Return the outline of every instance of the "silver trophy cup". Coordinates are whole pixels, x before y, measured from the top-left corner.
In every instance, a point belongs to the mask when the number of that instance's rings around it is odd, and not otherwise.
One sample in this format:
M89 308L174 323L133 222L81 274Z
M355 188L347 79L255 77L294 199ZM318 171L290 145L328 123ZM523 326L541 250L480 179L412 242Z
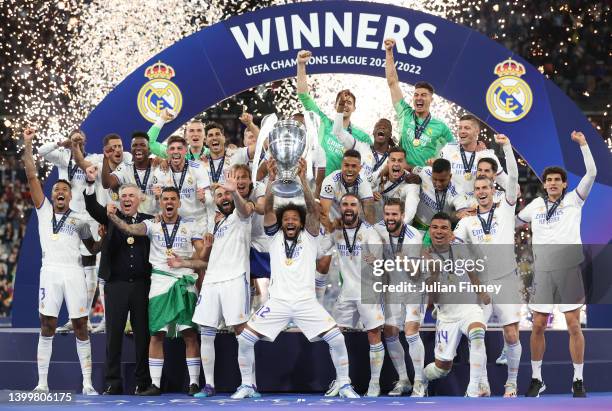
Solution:
M272 157L276 160L277 168L277 176L272 188L274 194L280 197L287 198L298 196L302 193L302 188L300 184L296 179L297 169L297 164L305 149L306 145L306 131L304 126L300 122L290 119L278 121L269 135L269 147Z

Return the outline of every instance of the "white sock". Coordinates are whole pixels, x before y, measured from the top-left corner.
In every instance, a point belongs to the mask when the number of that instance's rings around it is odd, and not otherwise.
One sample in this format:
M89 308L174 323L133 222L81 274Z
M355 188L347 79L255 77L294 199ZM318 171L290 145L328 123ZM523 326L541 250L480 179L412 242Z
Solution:
M483 367L486 363L484 362L486 358L484 340L485 330L481 328L475 328L470 330L468 336L470 343L469 361L470 363L470 379L468 387L468 391L474 392L478 392L478 387L481 380Z
M339 385L342 386L350 383L348 355L343 334L338 328L333 328L322 336L322 338L330 347L330 352L333 362L336 367L336 380Z
M486 351L486 347L483 351L483 364L481 376L480 381L483 383L488 383L488 372L487 367L488 359Z
M215 386L214 378L215 350L214 342L216 335L216 329L202 326L200 330L201 338L201 361L205 379L205 383L213 387Z
M405 361L405 354L404 349L399 339L399 335L394 336L385 337L385 341L387 346L387 350L393 365L396 370L401 381L408 381L409 379L407 373Z
M161 379L164 361L164 358L160 359L149 357L149 365L150 375L152 382L157 388L161 388Z
M415 382L417 380L422 381L422 376L424 365L424 346L419 333L411 335L405 337L407 341L409 346L409 352L415 373L414 378Z
M323 274L317 271L316 270L315 277L315 288L317 300L320 302L322 301L326 291L329 279L328 274Z
M533 361L532 359L531 363L532 367L532 379L537 379L541 381L542 381L541 369L542 365L542 360L538 361Z
M583 380L583 368L584 364L579 364L573 363L574 369L574 374L573 381L579 380Z
M199 386L200 368L201 365L199 357L195 357L191 358L186 358L186 362L190 379L190 385L195 384Z
M83 268L85 276L87 291L88 295L87 296L87 304L88 304L86 308L91 312L91 309L96 290L98 283L98 276L97 271L95 266L87 266Z
M441 369L435 365L435 362L432 362L425 367L423 371L423 375L427 381L432 381L447 376L450 372L450 370Z
M83 378L83 386L92 386L91 375L92 371L91 352L91 347L89 339L82 341L76 338L76 346L79 359L81 367Z
M254 385L254 366L255 362L254 345L260 339L254 333L247 329L244 329L241 334L237 337L238 345L238 362L242 380L241 384L246 385Z
M508 344L506 351L508 371L507 383L517 384L517 377L519 369L521 356L522 352L522 348L520 340L513 344Z
M381 342L370 346L369 352L371 376L370 381L372 382L379 383L380 375L384 359L385 353L384 345Z
M39 338L37 352L38 378L38 385L42 387L47 387L48 385L47 381L48 371L50 360L52 354L52 350L53 336L47 337L40 335L39 334Z

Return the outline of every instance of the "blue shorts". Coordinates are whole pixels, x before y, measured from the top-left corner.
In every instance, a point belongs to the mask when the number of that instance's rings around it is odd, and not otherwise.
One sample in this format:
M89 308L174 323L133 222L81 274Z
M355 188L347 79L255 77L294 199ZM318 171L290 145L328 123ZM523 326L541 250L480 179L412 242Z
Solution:
M271 269L270 268L270 257L269 253L264 252L260 252L254 249L255 248L250 248L250 274L251 278L270 278Z

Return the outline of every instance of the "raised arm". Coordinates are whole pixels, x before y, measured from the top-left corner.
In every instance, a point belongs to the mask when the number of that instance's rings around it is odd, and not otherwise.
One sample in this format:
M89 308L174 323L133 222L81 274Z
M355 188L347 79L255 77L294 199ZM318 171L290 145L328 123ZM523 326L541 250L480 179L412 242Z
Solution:
M174 113L167 109L165 109L160 112L160 117L150 128L147 133L149 141L149 149L151 153L158 157L163 158L167 158L167 149L166 145L157 141L161 130L164 125L174 119Z
M304 158L300 158L298 164L298 173L302 186L304 194L304 198L307 212L305 229L312 235L316 237L319 233L320 223L320 214L314 197L310 189L308 181L306 177L306 169L307 165Z
M86 171L86 180L87 186L84 192L84 198L86 210L90 216L100 224L104 225L108 224L107 208L98 203L95 191L95 182L98 170L96 166L89 166Z
M91 167L92 163L84 159L83 148L84 140L83 136L79 133L75 133L71 136L72 144L71 148L72 154L73 159L80 169L81 168L84 172L90 165Z
M223 188L227 191L231 192L232 198L234 202L235 207L239 213L240 217L245 218L250 216L254 212L255 208L254 204L245 200L237 191L237 186L236 173L235 169L230 169L225 181Z
M334 118L333 127L333 133L343 145L345 149L353 149L356 144L356 140L349 132L344 129L343 124L344 98L341 98L338 104L337 112Z
M102 186L107 189L111 189L116 190L120 187L120 182L116 175L112 175L112 171L106 151L105 151L103 160L101 180L102 180Z
M512 205L516 204L518 194L516 189L512 189L518 185L518 166L510 141L507 136L501 134L497 134L494 136L496 142L502 146L506 161L506 166L508 171L507 180L506 180L508 189L506 189L505 194L507 202Z
M59 165L62 161L62 157L60 153L59 148L63 147L67 149L71 148L72 143L70 139L66 139L60 142L51 142L45 143L38 147L38 154L43 157L46 161L50 162L55 165Z
M399 79L395 65L393 50L395 46L395 40L390 38L384 40L385 52L386 52L385 63L385 73L390 92L393 106L394 105L403 99L403 94L399 85Z
M253 115L244 111L239 118L239 119L246 128L254 134L255 140L259 138L260 129L253 121ZM255 151L256 144L248 146L248 152L249 158L253 158Z
M108 212L108 216L109 220L115 224L117 228L126 234L136 236L147 236L147 231L146 224L142 222L135 224L128 224L122 220L115 214L116 210L115 208L111 208Z
M306 65L312 54L310 51L302 50L297 53L297 93L308 93L308 89L306 69Z
M277 224L277 220L274 211L274 196L272 190L272 184L276 177L276 161L270 158L267 162L269 178L266 188L264 204L264 227L268 227Z
M582 132L573 131L571 135L572 140L579 144L583 155L586 171L586 173L580 181L576 190L579 197L584 201L588 195L595 181L597 171L596 166L585 137Z
M37 171L33 156L32 142L36 133L35 129L31 127L27 127L23 132L24 144L23 161L29 186L30 187L31 197L35 207L40 208L45 198L41 184L38 178Z

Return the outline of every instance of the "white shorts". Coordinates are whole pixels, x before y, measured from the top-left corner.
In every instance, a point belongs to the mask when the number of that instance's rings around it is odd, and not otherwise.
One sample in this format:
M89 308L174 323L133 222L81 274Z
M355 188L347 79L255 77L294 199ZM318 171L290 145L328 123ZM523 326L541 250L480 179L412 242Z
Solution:
M417 322L422 325L425 315L426 309L425 300L425 296L420 297L423 302L416 304L385 304L383 308L385 319L385 325L393 326L403 330L405 324L409 322Z
M352 328L357 328L359 320L362 323L366 330L372 330L384 325L384 313L380 304L364 304L358 300L343 300L338 298L333 307L332 315L339 327Z
M484 313L484 321L488 323L490 319L494 314L497 319L496 324L503 326L520 322L521 316L522 299L520 293L520 278L516 270L500 278L482 281L482 284L489 285L497 285L501 286L499 295L497 296L494 294L490 295L492 300L491 304L486 305L482 305Z
M560 305L566 305L572 307L578 307L584 304L585 300L585 295L580 266L573 267L549 271L535 270L533 282L534 294L529 305L536 305L551 306L556 303Z
M267 341L274 341L280 332L285 329L289 321L293 321L300 329L307 339L311 341L320 335L336 326L336 323L331 316L315 298L297 301L287 301L278 299L271 297L252 315L247 325L252 329L264 337Z
M319 235L317 239L317 260L323 257L332 255L335 247L330 234L324 233Z
M438 320L436 324L436 330L434 351L435 359L442 361L453 361L456 355L456 351L461 339L462 335L468 336L468 330L471 323L481 323L485 324L482 311L479 306L475 306L473 310L467 310L461 320L452 322L446 322Z
M245 323L248 319L250 311L250 286L245 273L239 277L227 281L212 283L203 283L194 312L193 321L200 325L214 328L218 328L222 317L227 326L231 326Z
M42 266L40 273L39 304L39 312L43 315L57 318L63 301L65 300L70 320L88 316L89 310L87 306L88 298L86 282L82 267L78 266Z
M176 325L174 329L178 332L181 332L188 329L194 329L194 327L186 325L182 325L178 324L180 325ZM155 332L163 332L168 333L169 329L169 326L167 325L161 328L157 331Z

